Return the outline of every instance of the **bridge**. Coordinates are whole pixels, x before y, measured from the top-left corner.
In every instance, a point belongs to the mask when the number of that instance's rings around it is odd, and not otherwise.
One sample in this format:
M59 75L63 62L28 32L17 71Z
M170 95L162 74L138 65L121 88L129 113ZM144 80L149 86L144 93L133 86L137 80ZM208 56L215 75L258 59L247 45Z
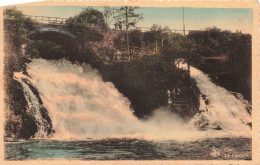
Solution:
M25 15L27 17L32 18L30 19L37 23L47 24L56 25L65 25L65 21L69 18L55 17L41 16Z
M31 33L30 36L33 39L49 41L59 44L67 48L73 49L73 51L76 51L80 49L80 44L77 39L77 37L66 29L66 24L65 26L66 20L69 18L55 17L41 16L25 15L28 17L33 21L36 28L36 30ZM129 55L130 53L132 58L134 57L141 56L145 54L153 54L158 53L158 50L153 51L143 48L131 46L128 53L125 46L121 46L121 47L114 51L114 62L130 61ZM109 32L112 33L116 34L118 32L113 30ZM116 52L120 51L120 55Z
M75 35L68 30L65 26L65 22L68 18L54 17L40 16L36 16L26 15L26 17L29 17L34 23L36 30L35 30L31 32L29 37L32 39L37 40L43 40L53 42L57 44L61 45L66 49L73 52L79 51L81 47L81 45L77 39L76 35Z

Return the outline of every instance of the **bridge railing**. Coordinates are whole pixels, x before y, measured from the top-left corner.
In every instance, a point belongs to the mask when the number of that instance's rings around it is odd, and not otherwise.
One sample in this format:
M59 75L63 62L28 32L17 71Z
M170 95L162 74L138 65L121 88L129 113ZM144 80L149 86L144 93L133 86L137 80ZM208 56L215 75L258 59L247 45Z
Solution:
M52 24L61 25L65 24L65 21L69 18L55 17L39 16L25 15L30 18L36 22L39 23Z

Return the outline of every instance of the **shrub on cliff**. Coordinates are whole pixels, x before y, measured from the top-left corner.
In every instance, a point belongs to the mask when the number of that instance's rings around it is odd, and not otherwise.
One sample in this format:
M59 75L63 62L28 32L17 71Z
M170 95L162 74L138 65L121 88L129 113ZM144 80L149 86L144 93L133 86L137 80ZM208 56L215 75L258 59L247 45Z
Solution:
M115 84L116 88L128 98L130 99L135 115L142 118L146 116L151 114L153 110L162 106L168 106L168 99L167 90L172 90L177 83L182 83L179 85L186 85L189 81L183 77L189 77L187 71L183 71L176 68L172 60L169 60L166 56L162 55L154 55L152 56L144 56L138 59L123 63L119 63L112 66L110 74L110 80Z

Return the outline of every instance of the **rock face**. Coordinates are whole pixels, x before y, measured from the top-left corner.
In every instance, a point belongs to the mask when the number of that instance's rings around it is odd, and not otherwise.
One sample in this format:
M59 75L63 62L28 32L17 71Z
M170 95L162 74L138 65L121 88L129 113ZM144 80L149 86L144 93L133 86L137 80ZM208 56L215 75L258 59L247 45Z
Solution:
M246 107L247 112L251 115L252 113L252 106L251 102L247 101L249 100L244 99L243 95L239 93L235 92L231 92L235 97L243 103Z
M170 97L171 97L171 107L172 111L178 114L184 118L184 119L188 120L194 116L199 110L199 104L200 106L199 98L200 94L199 90L196 85L195 80L191 79L189 75L185 75L185 76L180 77L172 89Z
M33 107L31 102L28 101L28 98L32 99L31 98L27 96L24 88L22 84L16 80L12 80L14 81L9 82L7 91L9 91L7 94L5 102L6 119L5 130L5 137L9 138L18 139L22 138L24 139L28 139L32 137L35 137L36 135L39 131L39 124L43 124L37 122L37 120L34 112L36 107ZM37 89L32 86L28 81L24 80L24 81L29 87L32 92L36 98L36 100L39 104L38 110L39 110L42 120L45 121L43 126L44 130L43 130L47 136L51 134L53 131L52 126L52 122L49 116L47 111L42 104L42 102L38 92Z
M116 88L125 96L130 100L135 115L140 118L144 118L148 117L152 114L153 110L157 109L161 107L168 107L173 112L188 120L196 114L199 110L199 92L194 81L192 80L190 76L186 71L178 70L170 63L166 68L165 63L166 63L164 59L158 55L159 56L145 56L137 60L129 62L123 63L119 63L114 65L111 70L110 81L114 83Z

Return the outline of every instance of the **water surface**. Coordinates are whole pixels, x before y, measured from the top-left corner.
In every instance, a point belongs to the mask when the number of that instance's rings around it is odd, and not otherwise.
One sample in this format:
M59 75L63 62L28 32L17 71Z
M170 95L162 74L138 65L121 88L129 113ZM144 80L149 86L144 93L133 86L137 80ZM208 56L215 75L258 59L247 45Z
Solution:
M66 158L67 159L92 160L216 160L251 160L251 148L252 140L248 138L212 138L210 139L192 141L181 141L171 140L159 141L149 140L127 139L106 139L100 140L78 141L57 141L33 140L22 142L11 142L5 143L5 159L10 160L40 159Z

